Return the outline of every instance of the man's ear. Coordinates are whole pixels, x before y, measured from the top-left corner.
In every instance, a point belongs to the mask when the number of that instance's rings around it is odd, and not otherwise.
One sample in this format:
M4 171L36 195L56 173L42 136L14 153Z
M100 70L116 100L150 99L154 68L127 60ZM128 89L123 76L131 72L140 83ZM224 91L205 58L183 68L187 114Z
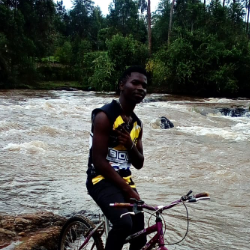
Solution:
M120 92L121 91L123 91L124 86L124 82L122 80L119 85Z

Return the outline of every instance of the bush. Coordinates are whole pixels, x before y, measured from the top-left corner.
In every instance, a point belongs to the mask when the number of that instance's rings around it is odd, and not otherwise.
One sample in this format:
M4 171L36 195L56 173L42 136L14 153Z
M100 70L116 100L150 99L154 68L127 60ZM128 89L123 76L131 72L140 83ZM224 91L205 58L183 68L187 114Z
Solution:
M72 71L70 67L58 67L46 66L42 66L37 69L40 77L40 80L47 81L70 81L75 80L75 76Z
M113 36L111 40L107 40L108 55L110 59L114 64L114 67L116 71L122 72L127 66L136 65L141 65L145 66L149 56L147 46L137 41L130 35L126 37L121 36L123 35L116 34L118 35Z
M164 62L156 58L154 59L150 59L147 63L146 68L147 72L150 72L152 77L152 85L153 87L157 87L164 86L166 82L167 79L166 74L166 66Z
M89 78L89 82L92 88L96 90L106 91L110 91L115 89L115 85L116 79L114 79L114 65L111 61L106 52L104 52L99 54L99 55L93 62L94 71L93 75Z
M172 42L170 46L163 46L153 57L148 63L147 68L153 73L153 84L162 86L170 92L177 93L199 95L230 96L235 96L245 91L250 90L250 79L249 74L243 74L250 71L249 49L246 42L238 42L235 44L228 44L218 39L217 35L207 35L198 30L191 34L186 34L185 37L178 38Z
M72 55L72 48L71 43L66 41L61 47L58 47L55 53L55 57L58 58L58 59L60 63L69 65L71 63Z

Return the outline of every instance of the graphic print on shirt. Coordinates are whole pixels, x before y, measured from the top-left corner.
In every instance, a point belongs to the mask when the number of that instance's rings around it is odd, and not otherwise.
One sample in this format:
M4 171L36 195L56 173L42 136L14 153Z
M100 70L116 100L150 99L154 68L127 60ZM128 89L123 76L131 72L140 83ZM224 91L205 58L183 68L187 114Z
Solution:
M129 162L129 157L127 149L126 149L123 145L119 144L114 147L109 147L108 150L108 154L106 158L110 163L112 167L116 170L123 169L129 169L131 165L130 160ZM131 139L135 145L136 145L141 129L140 125L139 127L136 121L133 124L132 131L131 129L130 135ZM121 116L118 116L113 125L113 131L115 131L120 125L124 124L124 121Z

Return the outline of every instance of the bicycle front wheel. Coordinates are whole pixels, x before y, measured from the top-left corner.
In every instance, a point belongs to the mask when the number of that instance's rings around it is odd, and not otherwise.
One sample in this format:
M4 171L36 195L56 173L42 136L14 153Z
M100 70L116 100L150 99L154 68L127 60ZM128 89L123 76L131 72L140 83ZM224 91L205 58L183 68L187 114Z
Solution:
M71 218L66 222L61 231L59 242L59 250L79 250L79 249L82 245L90 232L95 226L90 220L83 216L79 215L78 215ZM104 250L103 243L101 237L97 230L92 236L88 243L81 249L92 250Z

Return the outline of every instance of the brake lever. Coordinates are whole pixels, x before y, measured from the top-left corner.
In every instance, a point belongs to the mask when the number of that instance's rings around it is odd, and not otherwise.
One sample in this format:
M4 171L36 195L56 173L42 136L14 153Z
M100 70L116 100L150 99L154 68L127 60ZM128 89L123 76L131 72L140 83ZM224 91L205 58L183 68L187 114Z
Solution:
M134 212L126 212L128 213L121 214L120 217L121 218L126 215L130 215L128 214L132 215L136 215L135 214Z
M196 202L198 200L196 198L192 198L187 201L189 202Z
M189 195L193 192L192 191L191 189L187 194L187 195L182 196L181 199L182 201L186 201L191 199L193 198Z

